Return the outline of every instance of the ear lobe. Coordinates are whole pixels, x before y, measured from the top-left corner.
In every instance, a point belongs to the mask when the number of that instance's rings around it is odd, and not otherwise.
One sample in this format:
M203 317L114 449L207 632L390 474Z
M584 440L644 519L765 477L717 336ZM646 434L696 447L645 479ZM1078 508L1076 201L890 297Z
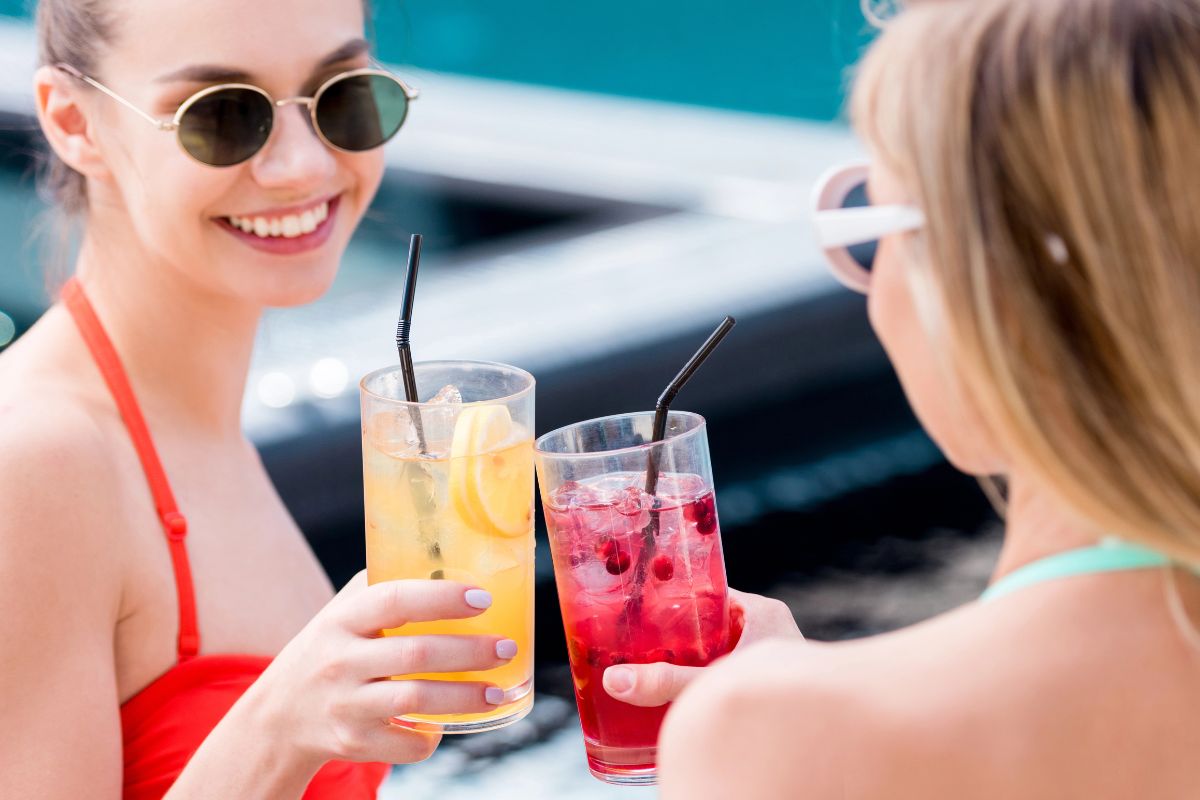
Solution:
M97 177L107 173L107 167L97 148L88 111L83 102L84 92L75 79L52 67L42 66L34 74L34 95L38 119L43 132L53 150L67 165L86 176Z

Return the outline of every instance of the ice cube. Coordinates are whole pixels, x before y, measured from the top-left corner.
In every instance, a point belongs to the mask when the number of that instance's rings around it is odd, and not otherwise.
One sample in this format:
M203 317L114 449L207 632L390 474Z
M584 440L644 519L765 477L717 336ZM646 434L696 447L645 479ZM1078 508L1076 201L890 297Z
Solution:
M462 404L463 400L461 392L456 386L449 384L442 387L434 396L426 402L430 404Z
M410 414L406 411L383 411L375 414L368 420L366 437L370 444L380 451L395 458L411 458L419 454L419 440Z
M460 391L455 385L445 385L425 403L421 412L423 431L429 452L435 454L445 454L450 448L457 420L462 408L462 396Z
M577 538L579 533L578 527L569 510L557 508L548 503L545 512L548 532L555 541L561 542L561 546L569 548Z
M619 574L611 573L603 561L594 558L585 560L571 568L571 576L579 591L588 597L579 599L606 599L618 602L624 597L623 587L631 586L633 572L630 568Z
M703 591L694 593L685 586L669 584L662 588L652 600L653 618L659 632L659 640L663 646L674 651L677 658L676 663L703 665L722 652L727 626L726 612L727 605L723 598L713 593Z
M657 496L665 501L675 501L665 503L669 505L678 505L680 501L687 501L698 497L709 491L704 482L698 475L686 473L664 473L659 476L656 492Z
M496 538L486 547L480 548L472 557L472 571L482 586L487 584L488 579L501 573L523 566L523 561L513 547L507 546Z
M654 502L654 497L646 493L640 486L627 486L617 495L616 509L620 515L626 518L625 522L628 528L634 531L643 529L650 521L650 511Z
M573 481L566 481L550 493L550 505L557 509L567 510L598 502L600 495L596 490L589 486Z

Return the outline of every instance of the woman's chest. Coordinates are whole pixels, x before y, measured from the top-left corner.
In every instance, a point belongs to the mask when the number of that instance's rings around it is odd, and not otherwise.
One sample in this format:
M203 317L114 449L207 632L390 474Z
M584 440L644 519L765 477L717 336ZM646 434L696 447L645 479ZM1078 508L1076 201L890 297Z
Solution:
M259 466L227 459L219 463L196 462L173 470L172 487L180 511L188 521L184 544L202 653L238 653L274 656L333 596L329 581ZM123 700L175 664L180 617L180 591L186 591L186 580L179 581L183 558L174 557L150 496L137 497L135 486L130 496L131 515L123 537L129 544L124 596L116 634L117 674Z

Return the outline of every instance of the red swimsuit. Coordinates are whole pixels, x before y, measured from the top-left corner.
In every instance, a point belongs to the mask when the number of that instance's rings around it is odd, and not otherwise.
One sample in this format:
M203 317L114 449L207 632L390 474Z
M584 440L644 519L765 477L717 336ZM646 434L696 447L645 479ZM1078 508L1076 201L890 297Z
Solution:
M213 654L201 655L193 585L186 547L187 521L178 508L130 384L116 352L78 282L70 280L61 294L104 378L128 430L144 470L167 539L174 569L180 615L177 664L121 706L124 800L158 800L168 791L194 752L228 710L272 661L264 656ZM304 795L305 800L357 800L375 797L389 765L328 762L313 779Z

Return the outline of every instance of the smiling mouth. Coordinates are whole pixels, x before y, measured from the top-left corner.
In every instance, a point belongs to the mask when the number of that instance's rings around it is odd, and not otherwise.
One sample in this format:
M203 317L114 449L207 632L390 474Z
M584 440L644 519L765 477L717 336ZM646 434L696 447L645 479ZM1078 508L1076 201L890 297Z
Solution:
M220 218L232 227L244 233L263 239L294 239L313 233L329 217L331 202L327 200L299 214L291 214L276 216L247 216L243 217L233 216Z

